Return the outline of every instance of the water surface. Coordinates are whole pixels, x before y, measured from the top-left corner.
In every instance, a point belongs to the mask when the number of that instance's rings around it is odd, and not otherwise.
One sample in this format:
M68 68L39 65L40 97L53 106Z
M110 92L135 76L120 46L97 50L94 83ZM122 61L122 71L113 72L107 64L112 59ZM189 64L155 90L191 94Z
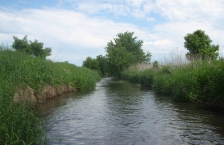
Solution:
M68 94L53 100L50 100L40 108L41 116L45 121L45 127L49 145L57 144L66 145L96 145L100 144L107 145L157 145L204 144L224 144L224 114L213 112L197 104L181 103L175 103L166 96L156 96L153 91L136 84L132 84L125 81L116 81L109 78L104 78L99 82L94 90L85 92L79 92Z

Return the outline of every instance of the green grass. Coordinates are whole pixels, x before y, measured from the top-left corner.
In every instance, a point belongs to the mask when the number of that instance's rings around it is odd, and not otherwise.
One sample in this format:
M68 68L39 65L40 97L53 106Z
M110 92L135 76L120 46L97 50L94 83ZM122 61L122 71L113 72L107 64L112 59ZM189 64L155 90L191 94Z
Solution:
M152 86L155 92L158 94L170 95L173 99L177 101L188 102L197 102L205 104L210 107L214 108L220 111L224 111L224 88L223 90L224 82L224 59L208 61L197 61L189 63L179 64L170 64L161 66L157 69L150 68L145 70L138 70L134 69L132 70L128 70L123 73L123 78L127 79L133 82L139 83L146 86Z
M152 87L153 83L153 81L154 71L149 69L148 70L138 71L128 72L124 72L122 76L122 78L128 79L131 82L135 83L139 83L143 86L147 86Z
M122 73L122 78L130 81L131 82L135 83L139 83L144 86L147 86L152 87L153 78L154 74L155 71L153 70L151 65L147 64L139 64L132 66L127 70Z
M23 144L35 144L39 145L44 144L46 140L43 128L42 127L42 120L40 120L31 108L33 104L32 102L27 102L27 100L22 99L16 102L14 100L14 95L24 89L30 88L34 92L34 96L38 96L45 86L52 86L56 87L64 85L72 87L78 89L83 90L90 89L94 88L97 81L101 79L98 73L89 69L75 66L75 65L64 62L54 62L47 60L41 58L31 57L23 53L13 51L6 46L0 46L0 113L0 144L16 144L14 145ZM25 96L19 96L22 98Z

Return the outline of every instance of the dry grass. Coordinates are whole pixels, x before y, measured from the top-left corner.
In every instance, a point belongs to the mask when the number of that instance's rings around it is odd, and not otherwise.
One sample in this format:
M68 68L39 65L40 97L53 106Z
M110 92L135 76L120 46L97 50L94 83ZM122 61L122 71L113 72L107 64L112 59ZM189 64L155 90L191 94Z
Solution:
M153 67L153 65L152 64L144 63L140 63L135 65L134 65L128 68L128 70L130 70L134 71L132 70L137 71L143 71L148 69L152 69Z

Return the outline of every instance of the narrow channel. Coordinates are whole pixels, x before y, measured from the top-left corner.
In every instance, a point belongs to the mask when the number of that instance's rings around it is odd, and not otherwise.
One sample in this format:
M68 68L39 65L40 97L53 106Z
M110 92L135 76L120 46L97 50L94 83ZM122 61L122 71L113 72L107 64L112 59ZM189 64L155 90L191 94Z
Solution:
M46 144L51 145L122 145L163 145L204 144L224 144L224 115L220 113L210 111L203 106L197 104L183 103L178 103L174 102L167 96L156 96L152 90L144 88L137 84L132 84L125 81L116 81L110 78L103 78L97 85L94 90L85 92L77 92L50 100L39 109L41 116L45 122L44 126L48 140Z

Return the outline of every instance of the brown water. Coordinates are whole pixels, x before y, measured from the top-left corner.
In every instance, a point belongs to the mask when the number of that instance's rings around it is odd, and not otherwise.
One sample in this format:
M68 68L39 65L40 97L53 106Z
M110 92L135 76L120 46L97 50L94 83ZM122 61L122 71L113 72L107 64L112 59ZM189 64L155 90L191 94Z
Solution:
M78 92L60 97L49 101L40 108L41 116L45 121L45 127L49 145L55 145L59 144L64 145L164 145L201 144L205 145L214 144L224 144L224 114L213 112L197 104L179 103L175 103L166 96L156 96L153 91L132 83L115 81L109 78L103 78L97 85L95 90L86 92Z

